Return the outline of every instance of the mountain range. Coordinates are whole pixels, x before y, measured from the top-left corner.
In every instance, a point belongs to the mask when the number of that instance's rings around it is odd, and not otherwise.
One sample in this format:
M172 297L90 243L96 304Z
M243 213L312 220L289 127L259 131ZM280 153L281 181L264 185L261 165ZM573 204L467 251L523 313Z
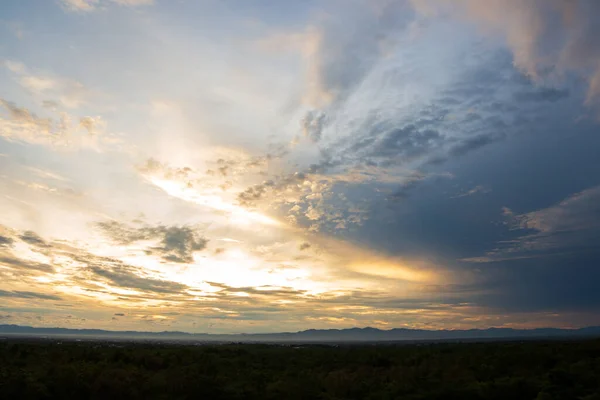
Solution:
M495 328L483 329L455 330L429 330L398 328L387 330L372 328L328 329L324 330L312 329L296 332L237 334L225 334L191 333L172 331L154 332L132 331L114 331L95 329L43 328L14 325L0 325L0 336L57 337L111 339L140 339L169 340L235 342L371 342L394 341L423 341L517 339L546 338L571 338L600 337L600 327L589 327L577 329L544 328L530 329Z

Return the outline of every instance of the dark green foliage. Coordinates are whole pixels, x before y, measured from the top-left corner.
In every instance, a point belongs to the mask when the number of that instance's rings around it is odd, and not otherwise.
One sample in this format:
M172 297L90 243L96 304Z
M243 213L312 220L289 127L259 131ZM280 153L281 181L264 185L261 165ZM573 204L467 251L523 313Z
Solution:
M81 342L0 341L0 399L232 399L321 399L326 400L359 399L371 400L380 399L459 399L463 400L502 399L561 400L565 399L600 400L600 340L590 341L404 345L290 346L266 345L184 345L126 344Z

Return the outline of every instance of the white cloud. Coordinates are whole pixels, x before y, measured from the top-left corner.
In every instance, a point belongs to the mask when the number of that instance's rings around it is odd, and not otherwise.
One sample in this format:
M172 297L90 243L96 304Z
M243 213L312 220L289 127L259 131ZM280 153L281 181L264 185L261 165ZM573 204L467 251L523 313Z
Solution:
M79 108L88 101L91 94L89 90L80 82L68 78L58 77L45 73L35 73L31 71L22 63L13 61L5 61L4 64L6 68L16 75L16 79L20 85L41 102L46 102L51 101L64 107L71 109Z
M107 123L100 116L94 117L86 116L79 119L79 126L84 128L89 132L87 133L93 134L98 133L105 129Z
M4 62L5 67L7 68L12 72L18 74L24 74L26 70L26 66L22 63L8 60Z
M78 124L73 123L74 116L64 112L54 112L51 117L41 117L26 108L18 106L4 99L0 99L0 108L5 110L7 118L0 117L0 136L10 141L58 147L73 150L83 148L90 148L99 150L101 145L107 143L108 138L92 134L104 133L106 126L105 121L100 117L81 117ZM90 135L82 135L83 128Z
M88 12L93 11L106 5L112 4L116 4L122 6L134 7L137 6L149 5L153 4L154 0L61 0L61 3L66 10L76 12Z
M154 0L112 0L112 2L120 5L129 6L135 6L150 5L154 3Z
M80 12L91 11L95 9L99 3L99 0L62 0L62 4L67 10Z

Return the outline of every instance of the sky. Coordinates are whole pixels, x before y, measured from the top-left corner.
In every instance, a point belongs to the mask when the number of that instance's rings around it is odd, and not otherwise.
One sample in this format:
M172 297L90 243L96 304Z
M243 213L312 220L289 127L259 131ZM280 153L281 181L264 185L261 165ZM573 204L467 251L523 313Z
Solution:
M574 328L600 324L600 161L600 2L593 0L302 0L9 0L0 2L0 324L121 330L206 332L210 333L273 332L355 327L440 329L561 327Z

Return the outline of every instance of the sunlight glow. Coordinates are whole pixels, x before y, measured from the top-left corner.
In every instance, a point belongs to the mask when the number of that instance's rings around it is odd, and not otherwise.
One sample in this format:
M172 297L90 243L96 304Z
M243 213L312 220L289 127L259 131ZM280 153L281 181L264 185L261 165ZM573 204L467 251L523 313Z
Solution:
M219 211L227 213L231 223L236 224L249 225L253 223L259 223L265 225L276 226L281 224L274 219L260 213L248 210L231 202L225 201L222 197L213 194L209 195L200 193L193 188L186 187L183 183L150 177L146 177L150 183L158 187L171 196L206 207Z

